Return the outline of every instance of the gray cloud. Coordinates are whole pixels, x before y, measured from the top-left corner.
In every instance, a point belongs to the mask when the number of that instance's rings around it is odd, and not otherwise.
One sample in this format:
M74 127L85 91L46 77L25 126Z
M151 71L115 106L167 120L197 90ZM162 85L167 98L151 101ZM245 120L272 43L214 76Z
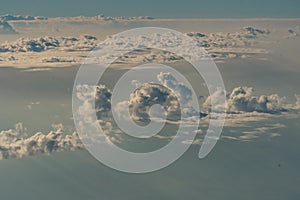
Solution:
M1 15L0 17L0 21L11 21L26 20L45 20L48 18L39 16L35 16L25 15L27 16L21 15L12 15L6 14L8 15Z
M14 29L8 22L4 21L3 22L0 18L0 34L15 34L18 32L14 30Z

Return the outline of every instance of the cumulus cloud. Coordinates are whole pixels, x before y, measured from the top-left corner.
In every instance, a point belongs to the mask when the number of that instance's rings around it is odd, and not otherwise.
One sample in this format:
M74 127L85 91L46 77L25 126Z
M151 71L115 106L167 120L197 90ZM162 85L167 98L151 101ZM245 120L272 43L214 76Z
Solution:
M277 94L268 95L254 96L253 93L253 88L249 87L237 87L232 90L232 92L227 95L227 112L230 113L256 112L269 113L278 113L282 112L287 111L286 106L287 105L284 97L281 97ZM209 108L211 104L211 97L208 97L205 102L204 106ZM211 95L217 98L218 98L218 94L219 95L224 91L218 91L215 93Z
M182 103L186 105L190 103L191 100L192 102L192 90L182 83L178 82L177 80L171 73L167 72L167 73L162 72L157 75L157 77L158 81L163 85L167 87L173 89L171 90L175 91L178 96L179 99L181 99Z
M253 88L249 87L237 87L227 94L227 105L225 105L227 109L225 127L230 128L230 135L223 134L221 138L242 141L251 141L261 136L272 137L276 137L281 136L280 129L285 128L284 124L277 123L273 124L271 122L264 124L269 119L277 119L276 121L282 117L286 119L291 118L299 118L300 104L300 100L299 95L296 95L296 102L292 104L287 102L286 97L281 97L277 94L267 95L253 95ZM212 95L218 102L218 96L224 95L225 91L219 90L215 92L215 93L208 97L204 103L204 107L210 112L212 110L211 103ZM224 106L216 102L217 106L213 109L218 112L218 106ZM252 123L256 123L256 128L248 125ZM238 131L234 130L237 128L242 128ZM262 122L261 126L258 125ZM209 120L207 118L203 120Z
M193 32L187 33L187 35L198 41L202 46L207 48L208 49L215 47L213 48L223 48L244 47L248 47L254 45L257 40L258 39L265 35L271 34L269 30L255 28L250 26L251 27L246 27L241 29L241 31L233 32L221 32L206 34L201 33L197 32Z
M202 113L196 112L192 105L192 91L189 87L182 83L177 80L171 73L167 72L161 72L157 75L157 79L161 84L153 83L147 83L143 84L135 80L132 81L132 84L139 87L130 95L129 101L119 102L114 109L121 115L127 116L126 113L129 106L129 111L131 115L132 119L139 121L149 121L150 117L149 113L154 115L161 119L165 119L164 110L166 113L167 119L170 120L176 121L180 119L182 114L184 118L187 117L199 117L206 116ZM157 104L161 105L164 111L159 107L152 107Z
M136 90L130 96L129 104L129 109L131 116L134 120L143 121L150 121L149 114L150 107L156 104L162 105L167 113L169 119L173 120L177 120L181 117L180 110L180 106L176 94L171 90L158 84L153 83L149 83L142 86Z
M295 109L296 109L300 110L300 95L296 94L295 96L296 98L296 102L294 108Z
M89 51L93 49L96 45L96 42L97 38L93 36L89 35L84 35L78 38L72 37L51 37L49 36L32 39L26 38L21 38L16 41L9 43L5 43L0 46L0 52L41 52L53 49L57 49L59 48L64 50L65 51Z
M111 109L111 96L112 94L110 90L104 85L100 84L98 86L94 86L83 84L85 85L77 85L76 88L76 96L82 103L80 107L79 108L79 114L85 116L83 115L89 116L86 114L92 113L96 110L97 117L100 118L107 115L107 114ZM93 99L95 99L95 105L92 105Z
M162 84L150 83L144 84L134 80L131 83L138 87L130 96L129 101L119 102L114 108L120 116L121 115L127 112L128 108L132 118L135 120L148 121L150 120L149 112L151 107L156 104L162 105L169 119L178 120L181 116L181 110L182 108L184 117L206 117L210 111L218 111L225 107L228 114L258 113L275 114L279 114L294 110L300 109L300 99L299 95L296 95L297 101L295 104L288 104L285 97L281 97L277 94L265 95L254 95L252 87L236 87L226 95L227 99L226 105L221 105L221 102L218 102L219 96L224 95L225 91L218 90L206 99L202 106L208 113L197 113L191 105L192 97L192 90L187 86L176 79L171 73L166 72L162 72L157 75L157 80ZM92 98L95 98L95 106L98 118L107 117L108 113L111 109L111 98L112 92L104 85L101 84L95 87L85 85L77 86L77 98L82 101L82 104L79 111L81 114L93 112L93 105L91 105ZM216 102L213 103L217 106L211 109L211 101L213 98ZM179 104L181 100L182 105Z
M213 109L211 109L211 95L207 98L203 105L207 109L207 113L197 113L189 107L192 98L190 89L185 85L177 80L172 74L166 72L162 72L157 75L157 80L161 83L148 83L144 84L133 79L132 84L138 87L130 96L129 100L120 102L113 108L117 114L127 116L126 113L129 110L132 119L136 121L149 121L153 115L151 115L151 109L154 105L159 104L164 108L156 110L161 116L155 114L155 120L164 119L167 115L168 123L173 124L183 123L180 121L181 113L181 109L186 109L183 114L185 115L183 124L188 126L190 121L195 119L203 118L200 123L200 127L205 128L210 120L218 120L218 115L223 115L223 113L217 113L213 119L209 117L210 110L218 111L218 108L226 107L227 111L225 127L230 128L241 128L238 135L224 135L223 138L241 141L249 141L261 136L273 137L280 136L278 130L285 127L283 124L264 124L260 127L249 128L249 123L255 123L264 122L268 119L291 116L289 115L296 112L298 118L299 116L297 113L300 108L300 95L296 95L297 99L296 103L292 104L287 103L285 97L281 97L277 94L267 95L254 95L251 87L237 87L227 94L227 105L219 105L217 96L224 95L225 91L217 90L213 95L217 106ZM106 125L108 121L112 121L112 116L107 114L111 108L111 91L101 84L97 90L96 103L98 110L104 111L98 114L99 123ZM89 86L84 86L80 89L86 91L77 96L83 101L80 110L83 114L91 111L92 106L90 101L85 101L86 97L91 98L95 98L95 88L93 89ZM111 122L107 133L109 139L116 141L122 141L122 134L117 134L109 135L111 131L117 133L114 126ZM178 104L181 97L183 105Z
M83 147L78 136L76 132L72 134L64 134L62 129L59 128L63 127L61 125L55 126L56 130L52 131L47 134L40 132L28 137L26 128L24 128L22 123L18 123L14 129L6 130L0 132L0 159L19 158L26 156L46 153L47 154L54 152L64 151L65 150L69 150L82 149Z

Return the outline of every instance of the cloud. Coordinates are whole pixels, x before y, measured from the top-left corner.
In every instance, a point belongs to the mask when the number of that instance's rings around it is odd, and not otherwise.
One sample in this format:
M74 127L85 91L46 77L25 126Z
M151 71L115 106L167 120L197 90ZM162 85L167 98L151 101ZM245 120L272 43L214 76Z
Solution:
M274 113L279 113L287 111L286 106L285 98L281 97L277 94L268 95L254 96L253 93L253 88L249 87L237 87L232 90L232 92L227 95L227 112L230 113L256 112L267 113L276 114ZM206 107L210 107L211 101L211 97L208 97L205 102L204 105ZM222 91L217 91L216 93L212 95L212 96L216 97L222 93Z
M106 16L102 14L100 14L100 15L88 17L89 16L84 16L66 17L68 18L64 17L49 18L49 20L54 21L65 21L70 22L74 21L85 22L96 22L94 21L101 22L119 22L138 21L146 21L154 19L153 17L145 16L135 16L131 17L119 16L118 17L112 16Z
M133 79L132 84L138 87L130 96L129 100L117 103L115 107L113 107L118 115L126 119L128 109L132 119L136 121L163 120L167 115L168 123L177 125L182 123L186 127L196 119L203 118L200 122L200 133L202 133L202 128L206 129L210 120L219 120L218 115L222 115L225 113L216 113L215 118L210 118L211 95L207 98L202 107L207 107L207 113L197 113L189 107L192 99L191 93L191 89L179 81L171 74L167 72L160 72L157 76L157 80L162 84L152 83L142 83ZM226 106L227 110L225 127L229 129L238 129L238 131L222 136L222 138L240 141L251 141L261 136L274 137L281 136L280 129L285 128L285 124L272 123L267 121L268 119L284 117L285 118L292 118L299 117L300 103L300 95L296 95L297 99L296 103L292 104L287 103L285 97L281 97L277 94L267 95L254 95L252 87L237 87L227 94L227 105L222 105L218 104L218 96L223 95L226 91L218 90L211 96L215 96L217 107L213 110ZM97 98L96 102L97 108L103 112L98 115L99 122L105 128L107 123L112 121L112 116L108 114L111 108L111 92L105 85L99 85L97 91ZM95 90L90 86L81 86L81 90L86 92L78 93L78 98L82 100L80 111L83 115L92 111L92 106L90 101L85 99L94 98L95 94ZM111 139L116 142L122 142L124 139L119 129L111 122L107 134L107 139ZM183 121L180 120L181 114L181 109L185 109L184 113ZM157 104L162 105L155 110L150 109ZM257 124L262 123L262 125L253 127L253 123ZM178 104L181 97L183 105ZM168 139L163 137L160 139ZM199 140L195 143L199 144ZM185 141L188 143L192 141Z
M26 128L24 128L22 123L17 123L15 129L6 130L0 132L0 159L19 158L26 156L46 153L47 154L54 152L64 151L65 150L69 150L82 149L83 147L77 133L69 134L64 134L62 129L60 129L61 125L56 126L54 131L49 132L48 134L44 134L40 132L28 137Z
M0 18L0 34L17 34L17 30L16 32L13 28L8 22L4 21L3 22Z
M172 63L184 60L181 55L199 58L203 53L191 48L191 46L188 40L183 40L169 33L162 34L151 34L146 37L129 37L127 38L115 36L110 36L98 46L101 42L96 37L89 35L78 37L57 37L47 36L39 38L21 38L15 41L6 43L0 45L0 52L6 52L7 54L3 55L0 61L0 65L20 67L33 67L33 62L35 67L48 66L73 65L82 63L82 58L87 56L88 52L97 47L110 49L127 50L132 49L131 53L121 56L115 63L122 64L147 62ZM267 53L266 49L255 48L255 44L269 34L268 30L259 29L252 27L244 28L237 32L222 32L206 34L195 32L185 33L195 40L204 48L215 61L220 61L229 59L250 57L254 55ZM178 48L178 52L182 52L180 56L172 53L160 50L161 44ZM109 61L113 55L106 55L97 57L95 61L104 63ZM14 59L8 59L14 55Z
M287 127L283 124L279 123L275 123L273 124L264 124L264 125L260 127L256 127L248 126L246 130L240 130L236 132L233 128L232 130L231 128L230 135L225 135L226 133L221 136L221 138L225 139L241 141L245 142L248 141L252 141L257 138L264 136L269 137L267 138L272 138L277 137L282 135L279 133L280 129L286 128ZM231 127L234 128L239 128L242 126L234 126L236 127Z
M86 115L89 113L93 113L95 108L96 113L99 119L100 118L104 115L107 115L107 112L111 110L111 96L112 94L110 90L104 85L100 84L98 86L94 86L83 84L85 85L77 85L76 88L76 96L82 103L78 111L80 115ZM92 105L93 99L95 99L95 105Z
M89 35L82 35L82 36L78 38L72 37L53 37L49 36L32 39L26 38L21 38L13 42L9 43L5 43L0 46L0 52L13 52L11 53L22 52L24 53L29 52L42 52L47 51L53 49L57 49L59 48L65 51L89 51L93 49L96 45L97 38L93 36Z
M245 29L249 35L247 36L250 37L256 36L259 35L266 35L270 34L270 30L266 29L267 30L262 29L254 28L256 27L248 26L250 27L245 27Z
M161 72L157 75L157 79L161 84L153 83L147 83L143 84L135 80L131 81L133 85L138 87L130 96L129 100L124 102L119 102L115 108L114 108L120 116L123 115L125 119L128 108L131 115L132 119L139 121L150 121L150 114L157 117L161 119L165 119L165 116L163 110L165 111L168 120L176 121L180 119L182 113L184 118L187 117L202 117L204 113L197 113L192 106L192 91L189 87L182 83L177 80L171 73L167 72ZM158 104L163 107L152 107Z
M295 93L296 102L294 108L294 109L299 110L300 110L300 95L296 94Z
M23 20L29 21L40 20L59 21L120 21L133 21L148 20L152 20L153 18L154 17L144 16L122 17L123 16L119 17L105 16L103 14L95 16L88 17L86 16L63 17L48 18L46 17L41 16L19 15L12 15L6 14L8 15L1 15L0 18L0 22L1 20L6 21L18 21L20 20L25 21Z
M182 83L178 82L177 80L171 73L167 72L167 73L162 72L157 75L157 77L158 81L163 85L167 87L172 89L177 94L179 99L181 99L182 103L186 105L188 105L192 100L192 90Z
M181 117L180 110L180 106L176 94L171 90L161 85L153 83L149 83L142 86L136 90L130 96L129 105L128 103L130 113L133 120L142 121L150 121L149 114L150 107L156 104L162 105L167 113L168 119L173 120L177 120Z
M25 15L27 16L19 15L12 15L6 14L8 15L1 15L0 17L0 21L11 21L26 20L48 20L46 19L48 18L39 16L35 16Z
M191 105L192 97L192 90L187 86L176 79L171 73L165 72L160 72L157 76L157 80L162 84L150 83L141 83L135 80L132 81L132 84L139 87L130 95L129 101L119 102L114 108L119 115L125 114L129 109L131 116L134 120L149 121L150 119L149 113L152 106L159 103L164 109L169 119L175 120L179 120L181 115L181 110L182 108L184 117L205 117L213 110L216 111L220 110L224 107L226 107L226 111L229 117L238 120L232 116L238 115L242 118L252 119L256 117L259 119L262 117L268 117L275 114L279 114L300 109L300 95L296 95L297 100L295 104L288 104L285 97L281 97L277 94L265 95L254 95L252 87L236 87L226 95L227 99L226 105L222 105L218 100L220 95L224 95L225 91L219 90L207 98L203 104L203 106L207 112L205 113L197 113ZM77 98L82 101L82 104L79 111L81 114L93 112L93 106L91 103L92 98L95 98L96 108L97 115L99 119L103 117L109 117L108 114L111 109L111 100L112 92L104 85L99 84L96 88L88 85L81 85L77 86ZM214 97L216 107L212 109L211 104L212 97ZM179 104L181 100L182 105ZM162 112L160 109L158 112Z

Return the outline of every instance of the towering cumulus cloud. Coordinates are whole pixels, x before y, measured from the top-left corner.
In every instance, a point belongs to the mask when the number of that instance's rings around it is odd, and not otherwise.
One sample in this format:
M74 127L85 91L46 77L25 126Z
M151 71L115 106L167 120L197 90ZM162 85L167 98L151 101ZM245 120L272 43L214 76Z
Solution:
M153 83L149 83L142 86L135 91L130 97L129 104L129 108L131 116L134 120L143 121L149 121L149 111L151 107L156 104L162 105L167 113L168 119L173 120L178 120L180 117L180 106L177 97L173 91L161 85Z
M114 109L122 115L126 116L126 110L129 106L129 111L132 119L140 121L149 121L150 119L149 113L153 113L158 117L160 113L164 112L160 109L156 110L152 106L157 104L161 105L164 109L166 113L167 119L172 120L178 120L181 118L181 114L185 117L200 116L191 105L192 99L192 91L189 87L182 83L177 80L171 73L167 72L160 72L156 78L160 84L154 83L147 83L143 84L136 81L132 81L133 85L139 86L130 96L129 102L120 102ZM163 117L163 115L159 117Z

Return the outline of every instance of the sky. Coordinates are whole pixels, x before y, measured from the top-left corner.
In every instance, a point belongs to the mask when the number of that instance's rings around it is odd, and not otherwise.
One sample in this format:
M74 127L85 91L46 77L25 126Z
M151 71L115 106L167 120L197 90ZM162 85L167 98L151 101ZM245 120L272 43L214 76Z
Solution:
M80 15L91 16L102 14L109 16L150 16L160 18L240 18L274 18L287 17L289 18L300 17L300 0L146 0L111 0L107 1L97 0L29 0L0 0L0 15L8 14L35 15L50 17L59 16L76 16Z

